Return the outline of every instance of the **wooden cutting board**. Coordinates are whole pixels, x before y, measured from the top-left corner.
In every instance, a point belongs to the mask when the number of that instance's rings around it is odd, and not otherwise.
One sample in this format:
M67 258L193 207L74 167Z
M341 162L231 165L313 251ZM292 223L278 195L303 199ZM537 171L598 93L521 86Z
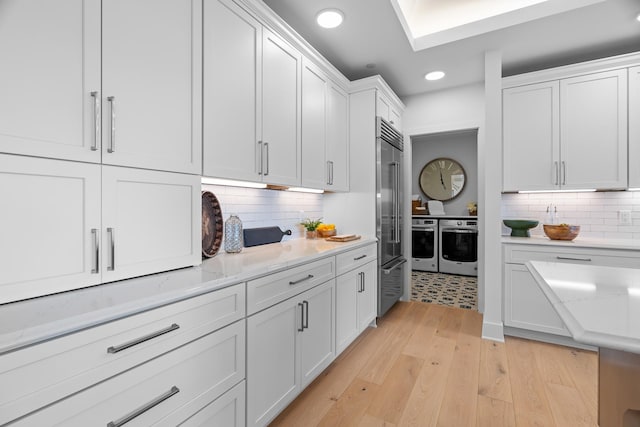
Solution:
M362 237L359 235L349 234L351 235L338 235L327 238L326 239L327 241L340 242L346 242L360 239Z

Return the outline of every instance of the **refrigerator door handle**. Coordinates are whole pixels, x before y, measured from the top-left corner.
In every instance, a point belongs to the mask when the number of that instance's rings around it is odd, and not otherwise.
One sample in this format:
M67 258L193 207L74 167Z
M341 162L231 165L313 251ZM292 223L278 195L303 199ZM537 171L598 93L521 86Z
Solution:
M389 268L385 269L381 269L384 274L390 274L391 272L407 262L407 260L403 258Z
M390 164L394 167L394 171L393 200L393 211L394 219L393 224L394 224L392 240L393 243L400 243L400 176L400 166L399 162L393 162Z

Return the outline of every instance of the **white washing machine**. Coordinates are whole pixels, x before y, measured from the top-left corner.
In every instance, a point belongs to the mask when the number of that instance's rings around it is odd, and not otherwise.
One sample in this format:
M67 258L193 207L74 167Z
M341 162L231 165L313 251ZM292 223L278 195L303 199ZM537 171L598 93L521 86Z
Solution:
M438 219L414 218L412 220L412 270L438 272Z
M478 231L477 220L457 219L440 219L439 224L439 272L462 275L473 276L477 276L478 262Z

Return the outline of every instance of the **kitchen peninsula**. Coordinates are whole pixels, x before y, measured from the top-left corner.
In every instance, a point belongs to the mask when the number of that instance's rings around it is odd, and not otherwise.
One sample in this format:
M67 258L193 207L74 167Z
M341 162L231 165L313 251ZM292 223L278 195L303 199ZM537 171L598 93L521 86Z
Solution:
M599 347L599 425L603 427L636 426L640 420L640 269L537 261L527 261L526 265L540 287L570 332L574 340L582 343Z

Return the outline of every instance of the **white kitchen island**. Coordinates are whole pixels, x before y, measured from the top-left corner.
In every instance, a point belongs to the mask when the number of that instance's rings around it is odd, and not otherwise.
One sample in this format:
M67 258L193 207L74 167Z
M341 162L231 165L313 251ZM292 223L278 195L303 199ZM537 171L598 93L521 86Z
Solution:
M631 427L640 425L640 268L624 268L536 261L527 261L526 265L570 332L574 340L599 347L599 426L604 427Z

